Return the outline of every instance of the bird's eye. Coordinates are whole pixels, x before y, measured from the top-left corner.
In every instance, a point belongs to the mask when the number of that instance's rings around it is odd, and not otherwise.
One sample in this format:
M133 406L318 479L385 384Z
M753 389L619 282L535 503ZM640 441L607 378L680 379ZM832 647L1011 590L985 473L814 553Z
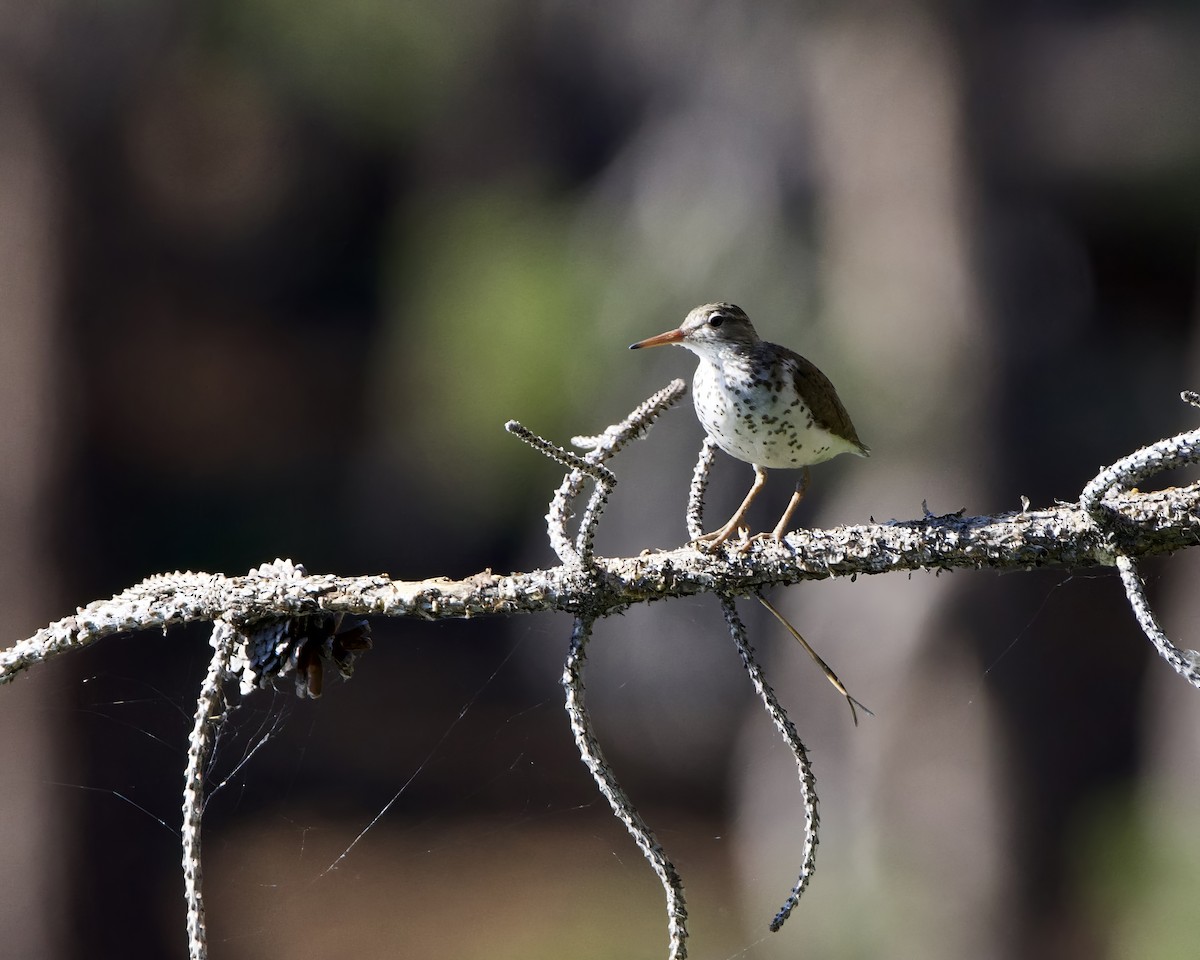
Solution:
M713 314L708 321L709 325L715 328L719 328L721 326L725 319L724 315L720 314Z

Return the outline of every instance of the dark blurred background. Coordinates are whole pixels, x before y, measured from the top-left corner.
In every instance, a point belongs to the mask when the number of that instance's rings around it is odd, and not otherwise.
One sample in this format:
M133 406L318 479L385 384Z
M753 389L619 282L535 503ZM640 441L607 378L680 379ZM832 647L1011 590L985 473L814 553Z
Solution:
M1074 498L1100 465L1195 421L1177 391L1195 386L1200 152L1200 11L1191 3L552 3L45 0L0 8L0 616L4 643L155 572L185 568L235 573L282 555L318 571L417 578L551 565L542 516L559 472L502 431L509 417L558 440L604 427L695 362L680 350L628 355L627 343L674 326L694 304L724 298L745 306L764 335L806 353L833 378L874 458L819 466L800 523L830 524L959 510L986 513ZM651 605L599 625L590 660L590 698L606 752L686 878L695 957L1178 958L1195 956L1200 699L1148 651L1109 572L897 576L793 587L774 598L876 715L858 728L799 648L745 602L757 644L814 757L825 822L814 885L781 934L765 932L799 865L796 768L753 699L712 598ZM438 624L374 623L376 644L351 684L329 683L319 703L265 691L243 701L218 747L204 831L213 957L655 957L666 948L660 889L575 755L557 684L570 622L543 617ZM42 668L0 693L0 939L5 957L186 956L177 826L187 729L209 652L203 630L113 639ZM684 405L614 464L621 480L597 546L611 555L682 542L684 493L701 431ZM1198 645L1197 558L1185 555L1145 570L1166 624L1185 646ZM710 520L722 519L748 486L750 468L723 459L712 484ZM769 528L791 488L777 475L755 522Z

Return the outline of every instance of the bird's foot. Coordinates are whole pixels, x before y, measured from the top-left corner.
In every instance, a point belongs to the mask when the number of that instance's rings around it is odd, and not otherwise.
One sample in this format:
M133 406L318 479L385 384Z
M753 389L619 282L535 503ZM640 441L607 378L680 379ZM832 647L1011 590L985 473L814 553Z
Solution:
M738 547L737 552L744 555L749 552L755 543L770 542L780 545L783 541L782 534L778 531L758 533L752 536L743 536L742 541Z
M717 530L702 535L688 544L705 553L710 554L715 552L721 545L727 541L736 533L741 541L745 541L749 535L749 531L747 527L739 525L735 526L727 525Z

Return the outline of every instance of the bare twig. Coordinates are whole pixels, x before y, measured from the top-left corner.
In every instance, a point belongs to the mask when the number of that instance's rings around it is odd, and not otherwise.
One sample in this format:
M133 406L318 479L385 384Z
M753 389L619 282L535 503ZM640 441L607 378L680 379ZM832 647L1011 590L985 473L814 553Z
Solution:
M551 459L568 467L569 471L552 499L547 516L548 534L552 548L563 564L582 562L586 548L590 547L590 537L585 535L588 527L581 523L577 540L573 542L566 529L571 518L570 504L582 489L585 475L595 479L599 501L605 501L616 482L615 476L597 460L570 452L530 431L515 420L505 424L505 429ZM600 509L598 504L590 523L595 523Z
M205 772L215 739L226 716L224 686L228 679L240 679L243 695L287 677L294 680L298 697L320 697L324 661L331 660L348 680L358 655L370 648L369 627L364 621L341 630L341 616L319 615L259 620L253 627L241 629L226 616L215 620L210 642L214 652L198 697L188 749L183 798L182 853L186 908L186 926L191 960L207 960L207 940L203 898L201 843ZM277 585L303 578L307 573L301 565L278 560L251 570L247 577L270 581Z
M706 435L702 444L689 487L689 493L685 519L688 535L691 541L698 540L703 534L703 515L704 499L707 489L711 467L717 448L716 442Z
M237 629L222 618L214 623L210 642L214 650L206 676L199 693L188 750L183 794L182 859L186 906L186 926L191 960L207 960L207 942L202 888L201 831L204 802L203 791L205 769L217 731L224 718L223 690Z
M687 913L681 878L659 843L630 800L606 761L593 731L585 703L584 667L586 662L586 647L594 621L588 617L576 617L562 679L566 695L566 710L581 758L591 773L602 795L607 799L614 814L625 825L663 885L667 903L669 942L669 957L678 960L686 959Z
M572 445L589 451L589 458L596 457L598 462L610 459L631 441L643 438L660 415L676 403L686 391L686 383L681 379L675 379L641 403L622 421L606 428L600 435L576 436L572 438Z
M724 617L741 659L755 689L780 734L793 752L798 768L801 791L802 830L801 866L798 878L787 898L769 925L772 933L779 930L797 904L815 869L815 854L818 841L819 817L815 780L805 747L782 705L764 676L733 600L722 596L721 603Z
M505 423L505 430L517 437L550 459L572 470L588 475L600 482L614 484L616 479L612 472L595 461L567 450L531 431L514 419Z
M805 747L759 665L745 628L737 612L734 597L728 594L721 594L720 599L725 620L742 662L759 697L784 741L792 751L799 769L802 795L803 825L802 863L798 881L770 925L771 932L778 931L798 902L815 868L815 853L819 823L818 804L815 782ZM694 541L702 535L704 498L717 445L710 437L706 437L701 447L691 480L685 518L689 536ZM757 590L752 595L780 620L808 651L850 703L852 714L857 725L854 702L833 672L790 624Z
M1131 521L1113 506L1119 493L1161 472L1194 464L1200 456L1200 429L1182 433L1140 449L1102 470L1083 490L1080 503L1106 535L1111 552L1111 561L1119 573L1135 618L1162 658L1178 673L1194 686L1200 687L1200 653L1194 650L1180 650L1166 637L1151 609L1128 540L1137 533L1130 529ZM1200 406L1200 396L1189 390L1181 392L1181 399L1193 406Z
M1133 560L1126 556L1117 556L1116 565L1134 614L1143 631L1161 657L1178 673L1193 686L1200 687L1200 652L1193 649L1182 650L1173 644L1159 625L1146 596L1144 585Z
M553 497L546 517L548 533L552 548L563 563L591 563L595 530L602 511L616 483L616 477L602 463L616 454L630 441L645 436L657 417L677 401L687 389L684 381L676 379L635 408L625 419L595 436L576 436L572 440L573 445L590 450L582 456L570 452L530 431L514 420L506 423L505 428L551 459L568 467L569 471ZM571 515L570 504L581 492L585 474L595 479L595 487L586 507L573 542L566 531Z
M1103 510L1102 501L1110 491L1130 488L1147 479L1165 471L1194 464L1200 459L1200 430L1192 430L1154 443L1140 449L1105 468L1085 486L1080 499L1081 506L1095 517ZM1190 404L1189 396L1195 396L1189 390L1180 395Z

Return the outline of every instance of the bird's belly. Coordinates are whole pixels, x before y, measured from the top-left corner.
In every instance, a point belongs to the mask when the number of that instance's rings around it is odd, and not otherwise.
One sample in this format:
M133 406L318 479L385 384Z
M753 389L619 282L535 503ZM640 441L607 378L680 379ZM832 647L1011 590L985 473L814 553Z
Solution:
M809 408L794 390L775 390L759 381L739 382L723 379L715 367L702 363L697 370L693 384L693 399L698 418L707 433L721 449L735 458L766 468L796 468L819 463L845 452L858 452L852 444L828 431L815 421Z

